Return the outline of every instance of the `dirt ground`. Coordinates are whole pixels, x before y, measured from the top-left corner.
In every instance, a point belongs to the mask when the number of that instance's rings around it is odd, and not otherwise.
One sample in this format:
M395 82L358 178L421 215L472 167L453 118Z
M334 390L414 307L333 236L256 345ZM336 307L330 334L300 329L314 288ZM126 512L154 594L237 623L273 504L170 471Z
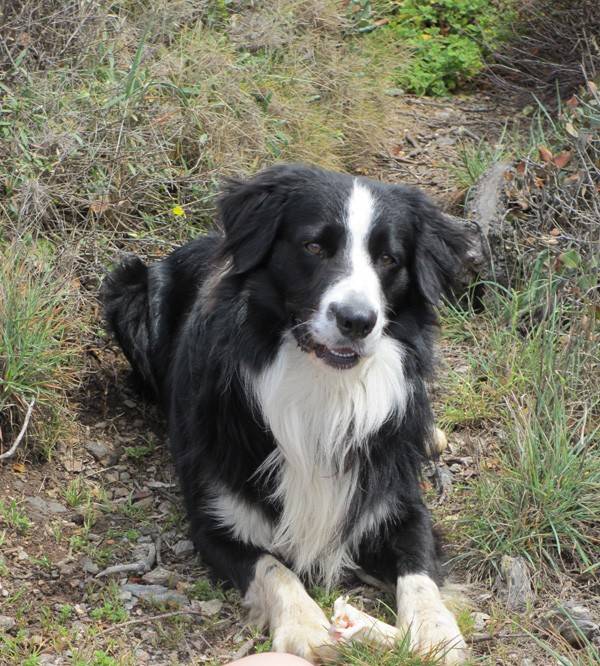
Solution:
M70 440L61 442L48 463L13 462L0 467L0 497L7 506L14 499L17 516L0 518L0 551L5 562L0 574L0 627L12 641L0 656L1 664L222 664L234 658L269 648L268 637L244 625L245 615L237 593L212 585L186 537L185 519L159 413L139 397L129 383L126 365L115 344L99 333L87 350L90 370L73 401L78 420ZM465 194L452 169L459 166L461 141L497 138L514 111L480 94L437 101L390 98L390 135L386 154L375 156L369 175L422 186L449 210L456 209ZM482 663L526 666L559 663L540 650L525 630L534 625L545 600L540 598L525 611L509 614L499 590L471 581L468 571L452 567L450 581L462 584L458 615L472 640L473 653ZM440 465L446 494L437 493L434 475L428 481L430 503L437 521L452 538L450 555L460 551L460 538L450 529L468 493L469 482L486 462L486 444L495 434L475 429L453 433ZM350 590L353 600L373 612L383 612L379 591L358 585ZM461 365L460 351L442 349L443 364ZM327 607L335 596L317 590L320 601ZM30 521L30 527L15 527L20 515ZM592 589L576 594L593 603ZM563 589L560 596L569 600L574 590ZM111 573L109 567L134 564Z

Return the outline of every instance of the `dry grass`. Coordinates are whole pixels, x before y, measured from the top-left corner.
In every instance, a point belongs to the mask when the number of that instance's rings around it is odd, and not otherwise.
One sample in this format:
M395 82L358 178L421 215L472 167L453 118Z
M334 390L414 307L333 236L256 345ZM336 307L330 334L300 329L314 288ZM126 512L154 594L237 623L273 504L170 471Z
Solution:
M40 3L24 0L5 25L5 60L9 70L2 89L3 102L0 180L3 184L5 211L15 229L59 235L68 229L83 232L103 227L120 243L181 241L209 221L216 179L224 174L252 171L275 160L303 160L341 169L360 169L377 146L385 123L381 98L388 71L399 56L398 49L380 39L344 37L345 19L336 3L321 0L263 2L232 16L222 3L153 2L89 3L83 17L81 3ZM183 207L187 217L174 218L171 211L176 204Z
M532 92L546 103L553 103L558 99L564 99L575 92L586 78L593 78L600 74L600 45L597 40L600 29L600 6L596 0L557 0L549 3L542 0L529 0L517 4L512 30L513 38L499 47L490 60L488 73L494 86L510 90L511 94L519 93L530 100Z

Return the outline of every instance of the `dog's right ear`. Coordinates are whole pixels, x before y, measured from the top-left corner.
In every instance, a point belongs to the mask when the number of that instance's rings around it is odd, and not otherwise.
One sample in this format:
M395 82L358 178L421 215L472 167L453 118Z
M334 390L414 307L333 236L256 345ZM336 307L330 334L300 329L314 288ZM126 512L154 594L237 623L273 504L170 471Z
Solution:
M275 239L281 220L288 189L286 185L286 167L275 167L264 171L250 180L244 181L231 179L226 182L218 202L220 218L225 234L223 255L233 260L233 273L240 275L258 266L268 255Z

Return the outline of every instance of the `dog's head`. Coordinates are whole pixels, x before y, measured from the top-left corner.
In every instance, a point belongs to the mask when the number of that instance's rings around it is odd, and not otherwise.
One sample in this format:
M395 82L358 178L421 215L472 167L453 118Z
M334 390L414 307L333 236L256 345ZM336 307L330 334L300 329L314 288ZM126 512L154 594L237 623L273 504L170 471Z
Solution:
M363 358L374 354L390 323L398 320L411 309L428 308L437 303L459 266L464 244L461 232L446 221L433 204L418 190L398 185L386 184L302 165L280 165L265 170L249 181L228 181L220 200L220 215L225 234L223 252L232 265L230 274L250 280L256 285L262 282L272 298L278 299L278 309L285 320L284 328L294 334L300 347L331 367L342 370L357 366Z

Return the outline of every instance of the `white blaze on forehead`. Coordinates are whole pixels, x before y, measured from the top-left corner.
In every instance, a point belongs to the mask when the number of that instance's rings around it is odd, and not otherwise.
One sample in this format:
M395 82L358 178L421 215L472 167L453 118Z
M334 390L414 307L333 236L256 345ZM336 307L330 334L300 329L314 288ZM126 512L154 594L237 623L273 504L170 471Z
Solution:
M323 295L316 329L323 334L328 327L326 322L329 306L333 303L350 305L354 303L371 308L377 315L377 323L369 337L375 339L379 337L384 325L384 309L380 282L368 250L368 241L376 211L376 202L373 194L366 185L361 183L356 178L347 205L344 218L344 223L347 229L347 238L344 250L344 265L343 274L337 282Z
M350 301L354 298L369 306L376 312L378 316L382 314L381 291L379 279L372 263L368 248L368 239L376 211L376 206L374 198L368 187L355 180L354 185L348 204L347 213L345 222L348 230L348 239L346 249L348 265L348 274L335 286L332 300L341 302Z

